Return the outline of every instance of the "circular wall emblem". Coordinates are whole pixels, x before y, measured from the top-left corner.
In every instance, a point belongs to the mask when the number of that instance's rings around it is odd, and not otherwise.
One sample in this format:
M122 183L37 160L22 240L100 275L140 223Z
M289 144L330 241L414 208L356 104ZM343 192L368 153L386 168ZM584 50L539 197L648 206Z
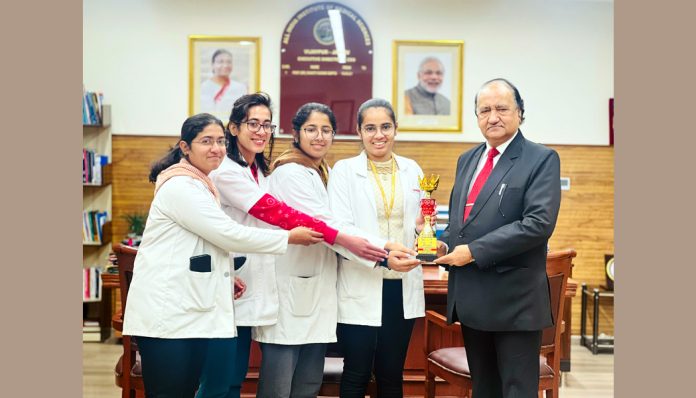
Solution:
M313 29L313 33L315 40L319 43L323 45L334 45L334 39L332 30L329 18L322 18L315 23Z
M606 273L610 280L613 281L614 281L614 258L612 258L607 262L606 267Z

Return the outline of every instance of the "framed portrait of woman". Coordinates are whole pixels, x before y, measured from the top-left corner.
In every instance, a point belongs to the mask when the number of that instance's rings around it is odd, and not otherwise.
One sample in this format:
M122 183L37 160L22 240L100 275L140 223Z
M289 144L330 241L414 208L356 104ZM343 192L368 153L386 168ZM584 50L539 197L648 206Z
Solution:
M393 105L399 118L399 131L436 132L462 132L461 111L462 107L463 41L449 40L433 40L431 41L393 41Z
M189 39L189 115L205 112L210 113L224 121L228 120L233 104L240 96L260 90L259 74L260 64L260 37L236 37L191 35Z

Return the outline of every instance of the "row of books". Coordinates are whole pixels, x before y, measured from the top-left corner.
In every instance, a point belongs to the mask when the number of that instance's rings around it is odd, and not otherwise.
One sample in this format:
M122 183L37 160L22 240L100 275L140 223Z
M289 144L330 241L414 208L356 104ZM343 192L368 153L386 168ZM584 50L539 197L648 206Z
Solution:
M82 231L83 243L101 243L103 239L103 226L107 219L108 215L108 211L88 210L82 213L83 218L82 227Z
M90 267L88 268L83 268L83 301L101 301L101 279L100 275L102 271L97 267Z
M84 148L83 149L83 161L82 159L83 169L82 180L83 184L94 184L98 185L102 184L102 170L105 165L108 164L109 159L107 155L99 154L94 151Z
M83 98L82 117L83 125L103 125L103 94L101 93L85 91L83 90Z
M100 325L98 321L90 320L83 320L83 327L82 325L83 333L83 342L101 342L101 329Z

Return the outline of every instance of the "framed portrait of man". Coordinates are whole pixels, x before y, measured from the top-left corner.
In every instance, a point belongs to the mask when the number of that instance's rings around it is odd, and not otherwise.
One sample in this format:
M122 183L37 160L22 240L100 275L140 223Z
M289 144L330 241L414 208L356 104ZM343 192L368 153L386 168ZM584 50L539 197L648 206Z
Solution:
M462 120L461 111L462 107L463 41L447 40L436 40L434 41L393 41L393 96L392 103L398 116L400 131L436 132L462 132Z
M224 121L228 120L234 103L240 96L260 90L259 76L260 64L260 37L232 37L192 35L189 39L189 115L205 112L212 114Z

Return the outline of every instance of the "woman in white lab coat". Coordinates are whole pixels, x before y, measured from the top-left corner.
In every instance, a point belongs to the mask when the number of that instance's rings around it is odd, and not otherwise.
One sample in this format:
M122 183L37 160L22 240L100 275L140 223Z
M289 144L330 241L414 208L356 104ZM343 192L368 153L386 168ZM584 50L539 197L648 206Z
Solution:
M320 234L303 227L290 232L241 226L229 218L220 208L218 192L207 174L217 168L225 155L226 142L222 122L210 114L199 114L188 118L182 126L180 142L167 155L153 166L149 181L156 182L155 195L151 205L142 241L135 260L133 281L130 286L125 314L123 334L136 336L142 358L142 374L148 395L163 397L194 396L210 339L234 339L236 332L233 305L233 276L230 272L228 252L237 250L281 254L285 252L289 243L309 244L320 241Z
M342 258L338 270L338 342L344 357L344 367L340 387L341 397L363 397L374 368L379 397L402 397L403 369L412 329L416 318L424 316L424 297L422 267L418 266L406 272L384 269L370 269ZM332 211L337 219L388 240L402 243L408 247L413 247L416 229L420 231L423 222L419 207L421 196L418 179L424 174L416 161L394 154L393 150L397 127L394 111L388 101L380 99L370 99L360 106L357 118L357 131L364 149L358 156L338 161L334 166L328 188ZM417 218L421 222L417 228Z
M265 398L300 397L315 397L321 385L326 344L336 341L337 308L336 287L337 258L335 250L352 259L365 268L372 269L385 253L377 252L358 258L337 245L330 246L323 244L296 250L290 247L286 254L276 257L277 286L280 305L277 324L255 327L255 339L261 343L262 359L257 397ZM274 163L269 185L269 192L289 205L330 224L335 223L330 211L326 185L329 178L329 169L324 158L331 147L336 126L335 118L330 108L322 104L310 103L302 106L293 119L294 147L279 156ZM410 268L418 264L418 260L406 258L407 253L395 250L389 254L389 264L394 267ZM390 248L385 239L371 238L376 246ZM398 244L400 249L412 252Z
M226 136L228 140L227 155L218 168L210 173L210 177L218 190L223 211L234 220L243 225L269 228L273 226L289 229L298 226L306 226L322 233L325 242L331 245L337 243L359 255L369 253L369 250L380 250L364 239L340 232L329 226L323 221L296 210L268 194L269 160L272 154L275 126L272 122L271 99L266 93L253 93L241 97L235 102L230 115ZM278 300L274 255L238 251L230 256L235 266L235 274L246 283L246 292L234 302L238 337L234 345L223 339L215 341L208 346L208 355L196 398L240 398L240 389L247 373L253 326L271 325L276 323L279 305ZM264 150L269 147L267 157Z

